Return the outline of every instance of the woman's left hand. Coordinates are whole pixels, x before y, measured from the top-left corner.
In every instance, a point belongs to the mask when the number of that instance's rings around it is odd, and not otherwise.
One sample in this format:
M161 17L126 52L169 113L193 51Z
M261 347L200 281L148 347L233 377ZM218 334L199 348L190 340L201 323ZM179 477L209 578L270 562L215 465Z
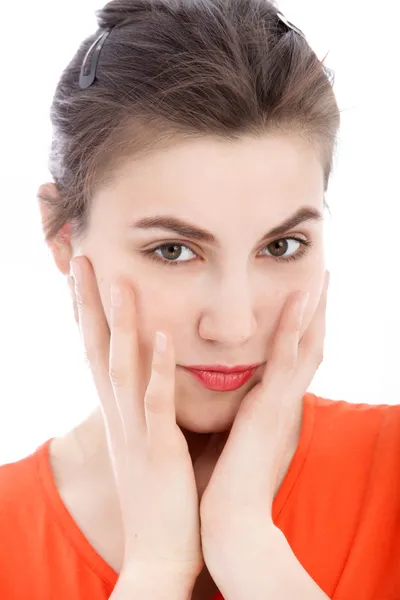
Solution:
M279 486L278 476L294 429L299 427L299 406L322 361L325 335L325 317L330 273L327 271L319 303L310 324L300 340L300 333L303 312L301 301L305 294L298 292L290 297L283 311L274 340L272 355L266 366L262 379L243 399L228 438L201 499L200 514L203 555L208 568L218 584L218 574L232 574L232 570L244 568L244 563L251 564L255 557L248 556L252 551L256 554L271 552L271 542L274 538L275 528L272 517L273 500Z

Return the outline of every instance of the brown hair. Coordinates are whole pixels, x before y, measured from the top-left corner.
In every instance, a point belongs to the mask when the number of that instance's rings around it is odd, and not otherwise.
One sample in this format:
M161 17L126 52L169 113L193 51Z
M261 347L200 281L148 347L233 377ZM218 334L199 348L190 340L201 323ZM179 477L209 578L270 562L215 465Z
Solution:
M340 120L340 114L333 91L333 76L300 34L286 27L278 17L274 0L113 0L97 13L99 30L83 42L62 75L56 89L51 108L53 135L48 167L59 191L59 198L40 196L50 209L44 228L46 241L53 239L64 225L69 224L76 239L84 235L88 225L90 201L97 187L111 178L115 168L124 157L146 153L156 146L172 144L179 138L210 135L234 139L245 134L257 135L279 131L298 134L317 147L323 165L325 192L330 177ZM79 88L79 76L84 57L95 40L107 28L113 28L101 50L95 83L87 89Z

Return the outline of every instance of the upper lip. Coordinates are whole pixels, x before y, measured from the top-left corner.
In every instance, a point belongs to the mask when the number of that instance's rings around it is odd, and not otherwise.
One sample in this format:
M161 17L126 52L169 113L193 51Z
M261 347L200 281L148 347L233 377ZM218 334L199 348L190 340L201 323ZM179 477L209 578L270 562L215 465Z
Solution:
M247 371L256 368L263 363L253 363L255 364L243 365L239 365L230 367L222 365L193 365L185 366L186 369L200 371L207 371L218 372L227 374Z

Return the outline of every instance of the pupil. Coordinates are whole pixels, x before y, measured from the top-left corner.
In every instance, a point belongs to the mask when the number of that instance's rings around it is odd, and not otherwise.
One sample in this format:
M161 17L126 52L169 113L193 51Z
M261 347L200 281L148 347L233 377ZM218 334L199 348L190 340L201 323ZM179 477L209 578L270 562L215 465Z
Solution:
M165 257L166 258L170 260L175 259L179 257L181 253L181 247L178 245L169 245L164 248L164 252L173 254Z
M287 244L288 244L287 240L281 239L283 240L278 240L275 242L273 242L273 245L279 253L280 250L284 250L279 254L278 253L279 256L284 255L287 250Z

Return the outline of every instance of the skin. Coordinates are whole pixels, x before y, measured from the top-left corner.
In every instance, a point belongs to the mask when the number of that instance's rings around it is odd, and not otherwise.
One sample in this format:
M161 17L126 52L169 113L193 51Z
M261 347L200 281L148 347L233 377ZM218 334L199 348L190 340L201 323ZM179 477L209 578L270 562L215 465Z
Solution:
M168 331L174 343L176 362L176 420L185 435L194 464L211 437L223 444L243 398L261 378L265 367L261 366L249 382L236 391L220 393L207 390L183 369L183 365L210 364L237 365L268 361L278 320L288 296L298 290L310 293L300 335L307 329L319 301L326 271L322 221L307 221L260 246L261 236L305 205L324 212L323 169L316 149L294 135L268 135L257 138L245 137L233 142L212 138L187 140L167 149L161 149L139 159L124 162L111 182L97 191L93 199L89 227L84 240L78 244L72 239L67 225L49 245L57 267L66 277L70 272L69 262L74 256L85 255L93 265L106 318L110 324L109 285L121 274L133 287L140 316L139 335L146 371L149 376L155 330ZM71 432L53 441L52 452L55 477L68 502L68 481L76 477L76 464L85 465L85 480L96 477L99 493L110 496L107 511L109 523L117 503L110 490L111 473L101 412L99 408ZM141 217L166 214L182 218L213 233L219 243L218 247L157 229L137 230L126 227ZM142 252L165 243L180 243L185 245L177 255L178 266L168 266L152 260ZM296 418L279 481L283 480L295 452L300 434L302 407L299 399ZM313 245L296 261L275 261L273 241L288 240L280 254L286 257L301 253L303 245L286 239L291 236L311 241ZM203 491L211 475L214 462L198 474L199 495ZM43 223L47 216L46 207L40 202ZM56 196L55 184L43 184ZM118 548L120 534L114 533L114 547ZM157 255L171 258L171 253L158 251ZM110 559L116 568L119 559ZM90 542L91 525L86 532Z

